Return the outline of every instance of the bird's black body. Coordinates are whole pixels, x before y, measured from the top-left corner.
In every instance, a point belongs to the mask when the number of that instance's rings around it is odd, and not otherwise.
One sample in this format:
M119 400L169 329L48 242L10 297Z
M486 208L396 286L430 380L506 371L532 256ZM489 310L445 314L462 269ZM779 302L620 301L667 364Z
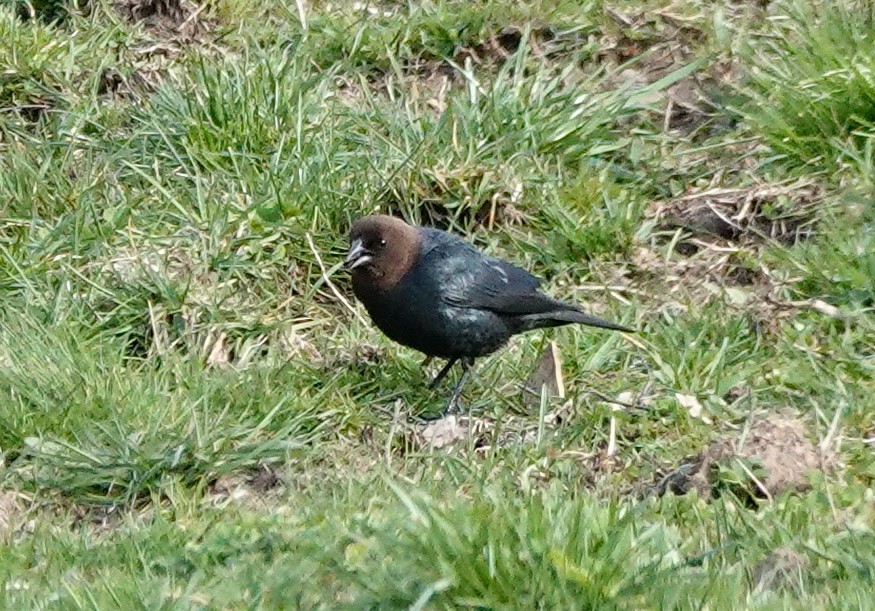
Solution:
M434 229L420 228L420 250L417 262L394 286L382 291L354 285L356 294L368 311L375 324L391 339L431 356L447 358L484 356L502 347L520 326L514 317L499 310L491 309L488 297L504 289L520 292L537 285L537 281L523 270L497 260L484 257L466 242L450 234Z
M433 357L447 358L451 361L438 376L439 381L452 364L459 360L468 367L473 359L497 351L515 334L534 329L576 323L627 331L624 327L586 314L575 306L552 298L538 291L540 281L525 270L504 261L483 255L471 244L452 234L434 228L415 228L391 217L375 216L360 220L352 230L350 255L346 259L353 271L353 290L377 326L391 339Z

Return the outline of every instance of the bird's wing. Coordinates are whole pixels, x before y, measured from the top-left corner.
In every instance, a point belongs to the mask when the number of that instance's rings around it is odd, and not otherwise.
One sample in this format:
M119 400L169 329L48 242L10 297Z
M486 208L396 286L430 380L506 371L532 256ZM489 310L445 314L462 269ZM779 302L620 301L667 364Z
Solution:
M454 307L487 310L506 315L521 315L545 313L570 307L539 292L540 280L524 269L502 260L483 255L474 245L455 235L435 229L422 229L423 248L421 269L431 276L429 285L438 287L438 296L445 303Z
M471 244L455 236L434 230L432 234L424 234L423 259L418 267L427 279L426 285L434 288L434 296L450 306L490 311L514 321L514 332L573 323L631 332L629 328L587 314L574 305L554 299L538 291L540 280L525 270L507 262L483 255Z
M442 301L456 307L481 309L509 315L520 315L540 313L556 310L558 303L549 297L537 291L541 281L522 268L498 259L483 256L472 247L470 251L449 256L442 261L442 271L440 280Z

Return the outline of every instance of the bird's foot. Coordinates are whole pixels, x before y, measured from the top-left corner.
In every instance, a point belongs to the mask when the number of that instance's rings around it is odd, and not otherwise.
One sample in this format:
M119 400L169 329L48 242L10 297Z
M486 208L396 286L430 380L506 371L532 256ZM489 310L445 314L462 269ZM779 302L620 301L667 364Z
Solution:
M452 415L458 414L462 411L463 405L460 398L454 394L449 400L446 406L441 415L442 417L446 417Z
M431 390L435 389L446 376L452 367L458 360L457 358L451 358L444 366L433 380L430 382L429 387Z
M469 358L462 359L463 373L453 390L446 409L445 408L444 414L456 413L460 404L462 390L473 369L473 359Z

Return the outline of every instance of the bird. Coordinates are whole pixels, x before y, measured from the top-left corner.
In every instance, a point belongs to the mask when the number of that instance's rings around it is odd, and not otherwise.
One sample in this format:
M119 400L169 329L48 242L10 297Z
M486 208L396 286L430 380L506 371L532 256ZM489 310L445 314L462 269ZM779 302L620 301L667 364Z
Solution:
M354 295L363 305L375 325L390 339L427 355L424 365L434 358L448 359L429 387L435 389L457 362L463 370L443 413L451 412L456 406L477 358L493 353L505 345L512 336L532 330L576 323L623 332L633 332L630 328L588 314L575 305L555 299L539 291L541 281L524 269L506 261L486 255L460 236L436 228L411 225L399 218L375 213L355 220L350 228L349 247L343 264L350 272Z

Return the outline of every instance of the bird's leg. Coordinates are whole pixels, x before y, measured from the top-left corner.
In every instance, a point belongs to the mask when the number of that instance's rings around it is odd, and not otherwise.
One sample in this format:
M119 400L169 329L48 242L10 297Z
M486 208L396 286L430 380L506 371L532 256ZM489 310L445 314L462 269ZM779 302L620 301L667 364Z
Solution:
M421 368L425 368L430 364L434 357L430 356L426 356L421 365Z
M454 364L458 361L458 357L452 357L440 371L432 382L430 383L429 388L432 389L436 388L443 379L447 374Z
M463 387L473 371L474 358L466 357L461 360L463 372L452 393L446 409L444 413L451 413L456 409Z

